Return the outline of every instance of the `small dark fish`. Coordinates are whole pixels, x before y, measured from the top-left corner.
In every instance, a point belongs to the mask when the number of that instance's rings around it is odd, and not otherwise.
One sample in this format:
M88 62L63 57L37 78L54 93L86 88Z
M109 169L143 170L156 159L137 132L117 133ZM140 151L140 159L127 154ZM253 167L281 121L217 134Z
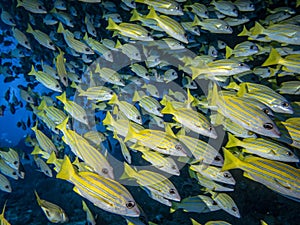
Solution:
M9 104L10 106L10 110L12 114L15 114L16 111L15 106L14 104Z
M4 112L6 108L6 106L2 105L0 107L0 115L1 117L4 116Z
M27 127L29 127L31 126L31 121L29 116L28 118L27 121L27 125L26 123Z
M9 101L10 97L10 87L5 93L5 97L4 97L6 101Z
M18 78L20 77L18 76L8 76L10 77L5 77L4 82L4 83L8 83L13 81Z

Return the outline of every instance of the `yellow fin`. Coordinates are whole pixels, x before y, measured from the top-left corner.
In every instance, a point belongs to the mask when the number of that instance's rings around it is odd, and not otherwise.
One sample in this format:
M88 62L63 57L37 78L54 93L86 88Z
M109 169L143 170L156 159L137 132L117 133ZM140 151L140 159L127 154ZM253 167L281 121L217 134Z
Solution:
M40 207L41 203L41 200L37 192L36 191L35 189L34 192L36 196L37 201Z
M238 158L233 155L230 151L225 148L222 148L224 153L224 163L222 168L221 171L224 171L237 168L240 168L240 164L244 163Z
M121 176L120 179L122 179L135 178L137 176L137 172L132 168L125 162L124 163L124 172Z
M270 52L269 56L266 60L262 65L262 66L266 66L275 65L279 63L282 58L279 53L278 53L276 49L272 48L271 52Z
M228 141L225 147L228 148L239 146L241 145L241 141L235 137L235 136L230 133L228 133Z
M62 130L60 131L66 130L69 118L68 116L62 121L63 122L55 127L60 130Z
M65 180L70 180L75 174L75 170L68 156L65 156L64 160L61 166L61 168L59 172L56 176L56 178L62 179Z
M233 51L229 46L227 46L225 47L226 51L226 57L225 55L226 59L227 59L232 55Z

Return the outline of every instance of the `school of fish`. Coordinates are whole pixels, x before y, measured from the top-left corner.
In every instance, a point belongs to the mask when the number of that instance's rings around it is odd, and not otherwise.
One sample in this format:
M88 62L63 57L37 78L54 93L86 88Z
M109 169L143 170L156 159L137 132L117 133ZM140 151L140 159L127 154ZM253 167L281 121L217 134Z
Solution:
M287 198L300 202L300 176L299 161L300 151L300 93L300 16L297 12L300 0L275 8L272 1L248 0L225 1L221 0L204 1L170 0L124 0L120 1L80 0L69 1L59 0L46 1L32 0L1 1L1 19L3 40L8 37L13 38L14 49L8 53L2 53L1 58L21 59L20 75L3 63L0 71L5 83L13 82L22 75L28 84L19 85L19 94L7 89L4 96L6 103L0 106L0 115L18 113L18 107L25 107L33 116L16 123L17 127L29 131L24 143L31 149L31 155L36 169L49 177L65 180L73 185L73 191L82 198L82 204L88 224L96 225L96 221L88 205L93 204L103 210L124 217L127 225L156 224L146 220L142 205L127 188L129 184L134 185L154 200L170 208L170 214L179 209L185 212L205 213L223 210L234 217L243 218L238 206L230 195L239 181L229 171L233 169L241 169L244 176ZM21 150L11 147L0 149L0 190L9 193L14 191L9 179L23 179L26 175L22 162L24 154ZM57 204L41 199L38 194L42 191L37 186L34 193L38 204L51 223L66 223L73 219ZM190 177L200 185L199 195L181 198L178 184L168 178L181 175L186 168ZM206 225L231 224L225 221L206 221ZM11 224L4 218L5 204L0 219L1 224ZM191 218L190 224L196 225L200 223ZM45 92L35 91L40 86ZM257 20L258 12L263 12Z

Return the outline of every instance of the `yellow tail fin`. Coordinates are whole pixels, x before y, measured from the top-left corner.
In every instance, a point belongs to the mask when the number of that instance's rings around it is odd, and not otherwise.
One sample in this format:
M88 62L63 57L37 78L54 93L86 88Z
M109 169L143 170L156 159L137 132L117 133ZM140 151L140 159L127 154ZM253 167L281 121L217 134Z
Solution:
M230 133L228 133L228 141L225 147L228 148L239 146L241 145L241 141L235 137L235 136Z
M65 157L60 170L58 174L57 173L56 178L62 179L65 180L70 180L75 174L75 170L68 156L65 156Z
M262 65L263 66L275 65L279 63L282 58L279 53L278 53L276 49L272 48L271 52L270 53L268 58L267 59Z

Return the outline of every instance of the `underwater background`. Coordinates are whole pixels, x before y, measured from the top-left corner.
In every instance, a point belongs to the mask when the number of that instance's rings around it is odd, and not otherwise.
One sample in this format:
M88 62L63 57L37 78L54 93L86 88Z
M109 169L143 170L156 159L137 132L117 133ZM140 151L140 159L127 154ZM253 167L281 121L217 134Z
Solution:
M0 43L1 58L0 95L1 114L0 119L0 151L8 152L10 147L18 153L23 168L18 170L25 173L24 178L14 179L7 176L12 189L11 193L0 191L0 209L7 202L4 217L13 225L33 224L51 224L36 201L35 189L41 198L60 206L65 212L70 220L64 224L88 224L86 213L82 208L83 197L74 192L72 183L56 178L55 165L47 164L53 173L52 177L46 176L43 169L36 166L36 155L31 154L37 144L35 133L32 129L38 120L38 129L51 139L57 149L56 157L63 160L66 154L75 161L75 155L70 146L62 140L62 132L54 132L38 113L44 95L53 100L52 104L69 116L74 130L82 136L89 130L95 130L102 133L101 142L96 148L107 157L114 170L116 180L125 186L143 211L144 216L136 221L129 222L130 218L105 211L85 200L95 219L97 225L146 224L161 224L165 225L192 224L190 217L202 224L211 221L223 220L230 224L261 224L262 219L268 225L300 225L300 215L299 198L290 199L243 175L243 170L239 169L229 170L237 183L224 187L233 187L234 191L226 192L234 201L240 214L240 219L223 210L196 212L185 212L182 208L170 213L174 205L168 206L151 198L141 185L124 182L118 178L124 173L123 162L142 168L150 169L165 176L174 184L182 200L191 196L202 195L210 196L209 191L192 178L189 170L190 164L179 160L177 155L172 156L180 170L180 175L176 176L160 171L142 157L142 151L130 150L131 158L130 163L125 158L120 145L111 129L103 121L109 110L112 114L122 114L117 110L107 100L94 102L99 103L96 111L91 107L91 103L79 95L78 85L82 84L85 90L92 81L88 71L95 68L95 62L100 64L100 68L108 67L122 75L121 80L127 85L121 85L102 77L102 81L95 81L115 92L119 99L123 99L136 107L141 113L144 128L163 130L152 118L152 114L146 111L139 105L131 101L135 90L160 101L167 95L171 96L169 89L185 94L184 101L188 100L187 89L201 102L208 96L207 90L212 80L222 88L234 83L239 85L245 82L266 85L281 94L294 106L294 115L275 113L276 121L283 121L293 117L299 117L299 85L288 88L292 93L278 92L280 85L287 81L298 81L298 75L296 70L286 74L272 64L274 71L273 75L261 76L251 72L243 74L238 72L221 79L199 78L195 84L191 84L189 69L179 69L179 64L188 67L181 59L184 55L193 61L195 57L204 55L210 57L206 62L225 59L228 49L218 47L219 39L234 50L237 44L247 40L248 36L239 36L245 26L249 29L255 26L255 22L259 22L266 27L282 22L280 18L288 19L296 16L294 25L299 27L299 10L296 6L296 1L251 1L256 10L247 12L240 11L237 20L243 20L245 15L249 20L232 27L232 33L216 33L198 25L200 36L185 28L188 43L178 40L186 51L173 52L161 46L158 40L173 36L165 32L146 27L154 40L147 42L122 33L126 26L114 30L107 29L109 18L113 18L118 25L122 22L141 24L145 23L129 21L132 15L132 1L114 1L103 3L90 3L82 1L42 1L47 13L34 13L21 5L31 1L1 0ZM114 56L112 61L105 59L105 53L96 51L91 55L76 52L64 39L65 34L57 31L58 23L62 23L65 29L70 30L77 40L84 42L84 35L89 32L89 37L103 43L105 39L122 42L121 47L104 48ZM74 73L66 86L61 82L59 77L55 78L62 88L61 92L52 90L33 76L28 75L34 66L38 72L44 70L43 63L55 69L57 65L54 60L60 53L58 46L64 53L65 61L68 65L68 72ZM289 51L286 55L298 54L300 42L293 44L275 41L271 43L253 39L261 48L262 53L233 58L247 64L252 71L261 66L269 56L270 50L263 52L263 48L271 45L278 48L287 46ZM218 7L210 1L177 1L184 13L180 15L164 14L178 22L193 22L197 13L186 6L201 3L209 8L209 18L218 18ZM67 98L79 104L88 112L89 126L79 123L56 97L64 92ZM215 125L215 131L218 135L217 139L191 131L191 135L207 142L223 154L222 149L228 141L227 131L220 123ZM28 30L28 23L37 30L47 33L57 48L53 50L42 45ZM148 48L149 56L136 61L130 53L120 50L127 43L131 43L146 55L144 47ZM16 27L26 34L32 49L22 47L11 30ZM139 0L134 5L138 12L147 15L152 2ZM279 7L288 7L295 11L291 14L283 8L285 13L267 20L267 15L272 15L271 11ZM172 119L171 113L165 113L161 118L167 123L176 123L172 131L177 132L183 127ZM206 116L210 122L211 108L205 109L203 101L196 110ZM134 63L139 63L147 69L150 79L142 72L130 66ZM164 76L167 69L173 69L179 74L170 81ZM97 34L93 36L88 30L87 16L90 17ZM297 157L299 156L299 148L283 142ZM33 103L25 99L20 90L24 90L33 98ZM10 26L4 11L8 12L14 20ZM299 169L299 162L286 162L295 169ZM153 87L147 84L152 84L160 91L157 97L152 92ZM151 54L162 60L157 63L150 60ZM198 209L204 204L191 203L191 207ZM126 109L120 117L127 118ZM299 182L300 175L298 170L296 178ZM200 64L205 68L211 69L205 64ZM46 15L50 15L49 20L45 20ZM136 82L132 77L139 77ZM262 37L269 35L261 33ZM56 5L57 11L52 10ZM300 59L295 56L297 63ZM296 40L300 37L291 37ZM226 21L222 16L220 20ZM257 134L260 138L265 136Z

